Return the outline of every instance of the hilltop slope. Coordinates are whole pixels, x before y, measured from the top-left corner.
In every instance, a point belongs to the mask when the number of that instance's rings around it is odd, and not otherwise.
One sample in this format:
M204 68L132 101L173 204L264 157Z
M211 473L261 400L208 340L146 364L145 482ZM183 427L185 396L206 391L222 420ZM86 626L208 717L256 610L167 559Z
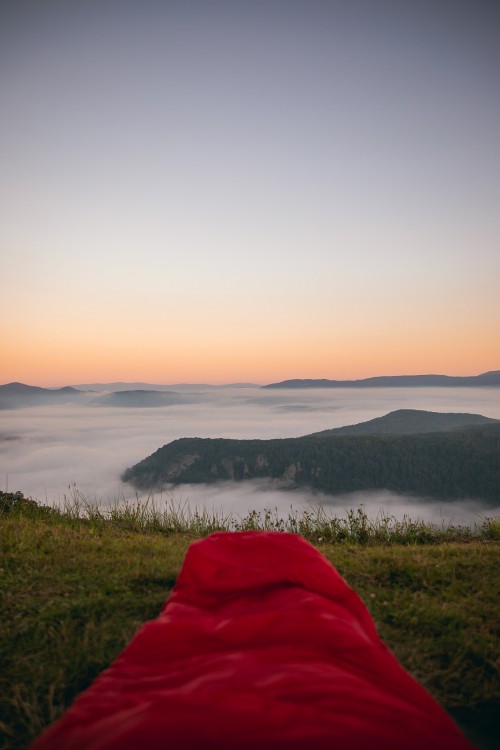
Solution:
M311 434L311 436L369 435L376 434L420 434L434 432L445 432L471 426L500 423L500 421L477 414L463 413L442 413L408 409L400 409L368 421L353 425L330 429Z

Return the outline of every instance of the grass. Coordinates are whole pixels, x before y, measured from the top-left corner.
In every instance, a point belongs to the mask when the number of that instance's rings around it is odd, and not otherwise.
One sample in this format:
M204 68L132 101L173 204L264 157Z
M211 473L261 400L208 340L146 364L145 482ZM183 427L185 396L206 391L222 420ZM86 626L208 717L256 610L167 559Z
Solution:
M19 492L11 493L0 492L0 517L15 513L26 518L49 520L54 523L85 528L90 531L117 529L139 533L169 535L180 533L199 538L216 531L233 530L271 530L299 534L314 544L346 542L356 544L433 544L445 542L468 542L482 540L500 540L500 518L487 517L472 525L434 524L404 516L402 520L390 515L379 514L375 519L370 519L362 507L346 511L344 519L332 514L320 506L314 506L302 511L291 510L285 518L276 510L251 511L243 518L228 513L192 508L187 501L178 503L169 495L158 500L152 495L144 502L121 501L108 508L97 500L89 501L78 489L70 488L70 495L64 497L62 508L42 505Z
M281 519L276 512L251 513L243 520L190 510L187 505L138 503L113 507L106 512L77 495L61 510L41 506L17 493L0 493L0 598L2 609L0 620L0 735L7 750L25 747L48 724L60 716L72 701L120 652L143 622L157 615L175 581L190 542L215 530L227 528L269 528L300 533L313 542L357 591L370 610L382 638L396 654L399 660L454 717L481 747L492 748L500 692L498 615L500 564L499 523L491 519L475 527L432 527L424 523L383 518L371 522L361 509L337 520L320 510Z

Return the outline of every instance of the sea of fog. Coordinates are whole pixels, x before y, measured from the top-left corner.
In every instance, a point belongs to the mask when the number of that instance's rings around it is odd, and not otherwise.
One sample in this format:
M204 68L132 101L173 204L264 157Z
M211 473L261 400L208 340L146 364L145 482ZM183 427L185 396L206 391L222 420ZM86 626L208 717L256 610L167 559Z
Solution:
M89 403L76 406L42 406L0 411L0 488L23 493L48 504L59 504L76 489L91 501L105 506L136 498L135 490L119 481L121 473L166 443L181 437L268 438L295 437L330 428L362 422L403 407L442 412L469 412L500 419L500 388L407 388L266 390L256 387L183 389L176 385L175 390L184 393L188 403L155 408L104 407ZM180 485L156 496L157 503L168 501L243 516L250 510L274 509L286 515L291 508L298 510L321 503L342 517L347 509L363 505L371 517L383 513L448 523L480 522L483 517L500 513L500 508L492 509L473 499L450 503L381 491L329 496L306 489L280 490L269 481L235 482L224 482L213 485Z

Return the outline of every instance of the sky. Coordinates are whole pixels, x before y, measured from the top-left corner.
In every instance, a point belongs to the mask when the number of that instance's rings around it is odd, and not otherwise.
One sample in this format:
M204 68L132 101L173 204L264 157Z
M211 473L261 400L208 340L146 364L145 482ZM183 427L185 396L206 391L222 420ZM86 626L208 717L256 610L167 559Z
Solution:
M0 220L1 335L0 382L20 381L45 386L107 381L266 383L289 378L358 378L388 374L435 373L469 375L500 368L500 4L495 0L329 0L244 2L216 0L4 0L0 5Z

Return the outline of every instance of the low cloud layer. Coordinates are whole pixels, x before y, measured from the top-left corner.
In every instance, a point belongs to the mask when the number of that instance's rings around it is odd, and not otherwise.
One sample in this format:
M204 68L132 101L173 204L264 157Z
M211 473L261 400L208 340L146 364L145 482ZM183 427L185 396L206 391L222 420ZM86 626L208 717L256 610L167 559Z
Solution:
M77 487L87 498L107 504L136 497L133 488L121 483L119 478L124 469L136 463L166 443L181 437L276 438L298 436L321 430L368 420L398 408L415 408L436 411L473 412L500 419L500 402L497 389L390 389L326 391L322 390L269 392L253 388L200 391L196 403L185 403L156 408L136 408L76 406L43 406L6 411L1 414L0 441L0 488L21 491L44 502L59 503ZM291 507L300 510L310 505L321 503L342 515L345 509L362 505L374 517L382 511L399 516L406 515L438 521L452 519L456 523L474 521L493 513L478 502L439 503L428 499L403 497L387 492L354 493L332 497L304 489L289 491L279 490L270 483L247 482L195 486L181 485L170 491L176 501L243 515L251 509L276 508L285 515Z

